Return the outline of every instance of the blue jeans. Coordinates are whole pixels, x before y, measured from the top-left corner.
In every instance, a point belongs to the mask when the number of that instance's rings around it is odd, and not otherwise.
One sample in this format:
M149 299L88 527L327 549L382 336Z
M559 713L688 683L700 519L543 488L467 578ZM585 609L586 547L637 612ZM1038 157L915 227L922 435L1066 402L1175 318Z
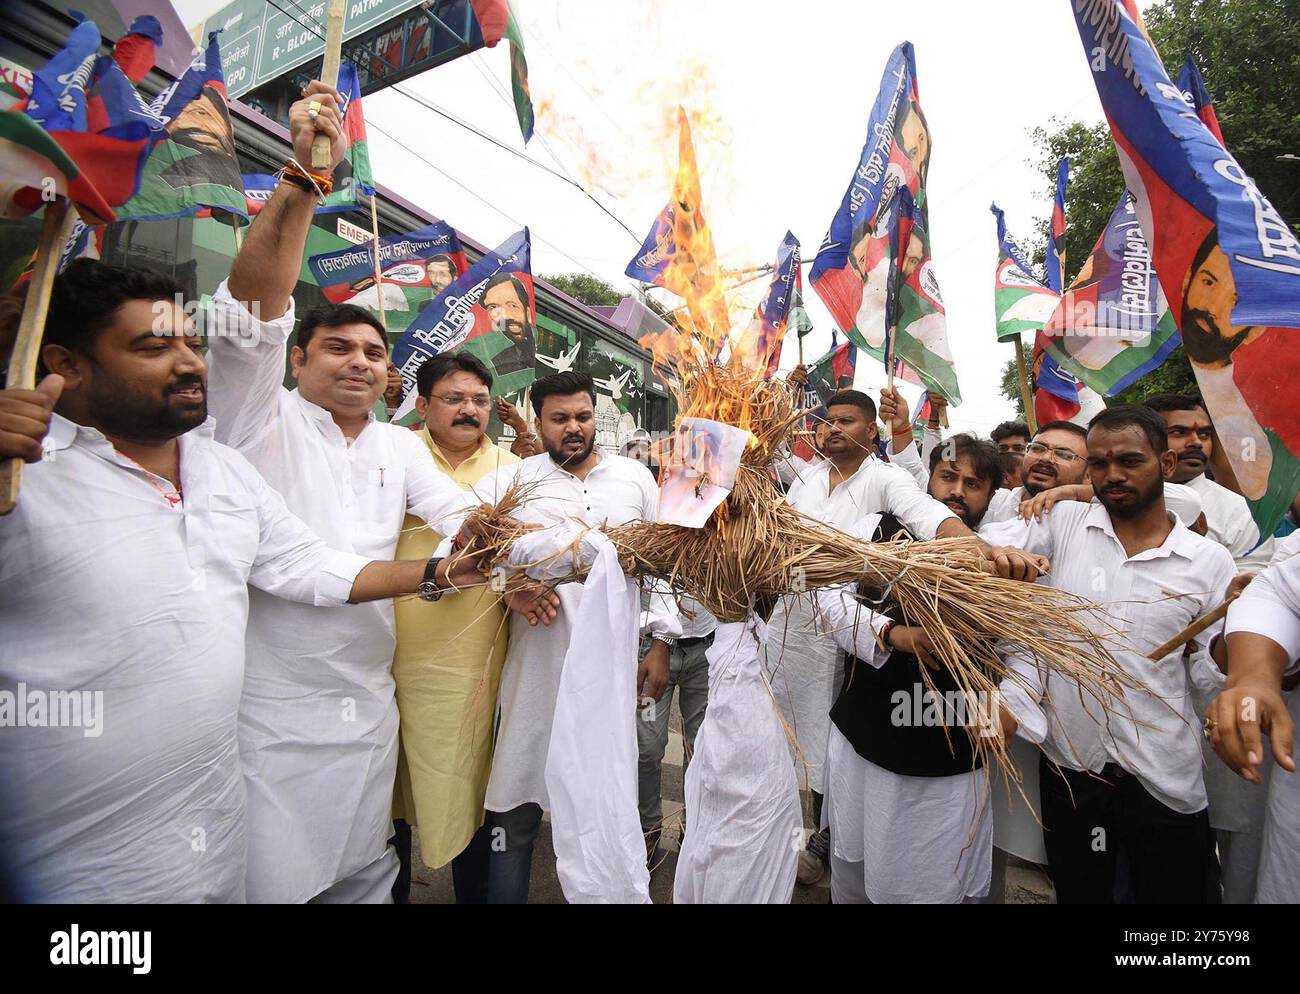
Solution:
M710 636L678 640L671 651L669 679L663 694L657 702L637 711L638 758L638 788L641 825L644 833L657 833L662 827L662 763L669 738L669 720L674 689L678 690L683 722L684 743L683 774L688 765L696 736L707 707L709 678L706 652L714 638ZM642 643L641 655L648 651L649 639Z
M542 820L542 808L534 803L527 803L505 812L487 812L486 827L489 839L487 903L492 904L527 904L534 845Z

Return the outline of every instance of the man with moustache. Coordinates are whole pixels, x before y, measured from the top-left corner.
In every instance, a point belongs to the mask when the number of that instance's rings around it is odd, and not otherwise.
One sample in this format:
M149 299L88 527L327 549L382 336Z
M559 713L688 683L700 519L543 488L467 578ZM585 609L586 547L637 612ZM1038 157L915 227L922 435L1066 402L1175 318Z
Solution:
M957 434L941 443L931 452L928 494L948 508L971 530L978 529L1000 481L1001 465L997 452L990 443L980 440L969 434Z
M55 280L40 359L50 374L36 391L0 391L0 454L31 459L14 512L0 518L0 690L12 702L18 693L77 695L82 728L35 722L0 734L0 776L8 802L0 807L0 829L30 900L75 903L242 902L245 897L247 826L237 720L245 663L245 635L251 595L285 598L322 610L414 592L434 577L438 586L472 581L474 570L450 578L426 559L395 563L331 549L294 515L243 456L213 440L201 339L180 304L182 289L170 277L78 259ZM90 710L98 696L108 711Z
M1120 404L1093 417L1087 433L1087 468L1099 502L1063 501L1028 526L1024 547L1052 559L1051 573L1039 581L1101 604L1094 633L1141 686L1126 688L1107 714L1068 680L1053 672L1037 691L1049 718L1039 775L1043 824L1049 871L1060 903L1218 903L1218 867L1207 813L1199 729L1191 704L1191 685L1222 686L1222 675L1202 647L1185 657L1182 645L1154 664L1146 655L1220 604L1235 573L1230 554L1217 543L1191 532L1164 505L1164 480L1177 460L1168 447L1163 419L1145 407ZM984 531L992 538L1001 527L1019 532L1023 523L1011 522Z
M457 903L485 904L490 837L483 825L483 801L492 758L492 726L499 680L506 653L505 610L491 589L479 589L431 605L414 600L395 603L396 647L393 662L401 740L394 805L397 852L403 866L393 892L396 903L408 903L411 867L411 826L418 826L422 860L435 869L450 862ZM493 402L491 398L492 375L476 356L459 351L434 356L418 368L415 408L424 425L415 437L428 449L439 469L467 491L492 471L517 464L520 459L493 443L486 433ZM432 557L444 536L413 514L407 515L397 547L398 558Z
M458 276L455 260L449 255L445 254L439 254L429 258L425 264L426 273L431 287L432 298L437 298Z
M284 181L250 228L227 281L213 295L214 316L241 336L221 335L210 340L211 398L217 437L245 455L298 516L333 546L377 558L393 556L406 514L412 513L445 533L456 534L472 501L435 463L429 449L405 428L377 421L372 411L387 382L388 350L383 327L365 310L348 304L317 306L302 316L292 350L295 288L316 203L312 184ZM393 607L386 603L348 612L285 604L254 593L250 602L247 661L240 712L240 753L245 773L249 815L248 899L253 902L373 903L389 901L399 862L389 844L398 744L398 717L391 666L394 648ZM290 127L297 163L308 163L317 131L330 134L332 162L343 159L334 88L312 83L312 97L291 107ZM514 605L546 617L554 607L515 597ZM286 352L297 390L283 388Z
M1260 546L1259 533L1246 500L1239 494L1224 487L1206 476L1215 445L1215 430L1204 404L1198 397L1186 395L1160 394L1143 399L1143 404L1160 414L1165 422L1171 450L1178 458L1169 482L1186 485L1200 495L1210 537L1228 549L1243 572L1257 573L1267 566L1272 554L1271 538Z
M1239 573L1254 575L1267 566L1274 544L1271 538L1258 546L1259 534L1245 498L1205 476L1214 447L1214 428L1202 402L1197 397L1163 394L1144 399L1144 405L1159 413L1165 422L1170 448L1178 459L1169 481L1190 487L1201 497L1208 537L1226 548L1233 556ZM1208 743L1202 743L1206 761L1205 777L1211 825L1216 832L1221 862L1225 903L1254 903L1271 763L1264 768L1264 784L1255 785L1237 777L1234 771L1217 762ZM1214 694L1207 692L1195 694L1197 716L1203 718Z
M488 816L486 825L494 840L489 857L488 903L527 903L534 842L548 801L545 770L562 670L583 588L575 583L557 587L562 612L550 627L537 626L522 616L511 616L508 648L500 685L497 738L485 800ZM544 527L564 525L576 518L592 526L615 526L655 516L658 492L652 473L635 459L605 454L596 447L595 387L589 374L570 370L541 378L532 385L531 398L544 451L486 476L473 490L480 501L495 505L514 482L524 487L527 496L518 514L523 521ZM681 632L677 610L670 598L655 597L642 633L651 635L651 647L640 662L636 680L638 699L659 699L668 681L670 651ZM611 659L609 665L638 666L636 659Z
M1011 520L1017 516L1021 502L1055 487L1084 483L1086 475L1086 431L1078 425L1068 421L1054 421L1043 425L1026 448L1021 467L1021 486L1011 490L1000 490L994 494L984 519L985 525Z
M490 358L498 377L534 368L536 353L534 319L528 293L522 281L514 274L503 271L493 276L485 288L482 303L493 322L494 329L503 333L510 342L509 346Z
M1228 258L1219 245L1216 228L1209 233L1197 250L1184 280L1179 325L1184 350L1193 367L1202 397L1213 414L1219 439L1236 446L1252 445L1253 459L1233 461L1234 472L1241 474L1237 481L1245 497L1257 499L1265 494L1272 465L1272 448L1258 417L1241 393L1236 378L1238 360L1245 358L1249 366L1251 349L1246 348L1266 333L1266 328L1233 325L1231 315L1238 297ZM1278 432L1281 421L1292 422L1288 404L1271 403L1267 413L1275 417L1269 426Z

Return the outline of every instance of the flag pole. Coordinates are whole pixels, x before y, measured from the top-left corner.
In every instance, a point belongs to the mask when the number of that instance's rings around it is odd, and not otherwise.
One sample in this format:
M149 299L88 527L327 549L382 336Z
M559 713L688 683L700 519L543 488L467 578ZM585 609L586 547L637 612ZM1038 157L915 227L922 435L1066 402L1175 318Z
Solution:
M382 270L380 252L380 240L377 215L376 194L371 194L370 199L370 209L374 249L375 284L377 296L377 306L380 322L387 333L386 318L382 290Z
M39 352L44 330L52 288L64 246L68 239L77 214L64 197L46 204L32 275L25 300L5 384L7 389L34 389ZM0 516L10 513L16 505L22 478L24 462L18 457L0 462Z
M237 215L232 215L232 232L237 256L242 249L242 232L239 224Z
M1033 405L1033 400L1029 386L1027 370L1023 350L1023 344L1017 334L1013 341L1016 353L1017 372L1022 399L1025 410L1026 422L1032 435L1037 433L1037 425Z
M894 339L896 331L896 325L889 325L886 330L885 353L887 360L886 364L887 368L887 388L892 392L894 388L894 373L896 362L896 358L894 354Z
M346 0L330 0L328 8L321 80L331 86L337 86L346 4ZM331 162L331 143L329 137L323 133L318 133L312 143L312 168L318 170L328 169Z

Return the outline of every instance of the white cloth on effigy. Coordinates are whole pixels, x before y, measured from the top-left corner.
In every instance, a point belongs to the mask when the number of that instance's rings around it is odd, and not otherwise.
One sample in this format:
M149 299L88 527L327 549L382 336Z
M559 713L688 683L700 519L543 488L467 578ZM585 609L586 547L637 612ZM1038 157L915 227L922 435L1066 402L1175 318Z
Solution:
M690 822L678 859L674 884L674 903L788 903L793 895L798 855L803 843L800 802L785 732L761 668L760 655L768 626L753 616L747 622L719 624L709 651L709 703L685 778L685 799Z
M572 636L563 662L545 765L545 780L550 812L557 873L568 903L650 903L644 841L638 813L635 667L611 665L611 660L635 659L638 647L639 587L621 571L615 547L603 534L571 525L525 535L512 545L510 560L516 564L540 563L568 542L579 539L578 556L589 570L572 624ZM568 572L571 556L566 554L527 571L537 579L555 578Z

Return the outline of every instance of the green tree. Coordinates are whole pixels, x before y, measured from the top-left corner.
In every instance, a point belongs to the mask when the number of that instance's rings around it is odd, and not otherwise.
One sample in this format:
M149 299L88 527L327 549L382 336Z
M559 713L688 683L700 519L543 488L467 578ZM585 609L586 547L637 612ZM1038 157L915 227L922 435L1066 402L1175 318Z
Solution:
M592 275L584 273L542 275L540 279L588 306L615 306L628 295L617 290L610 284Z
M1021 393L1021 376L1015 368L1015 361L1014 357L1002 365L1002 382L1000 388L1003 396L1015 405L1015 414L1024 421L1024 397ZM1030 390L1034 390L1034 372L1030 365L1031 353L1021 342L1021 352L1024 357L1024 373L1030 380Z

